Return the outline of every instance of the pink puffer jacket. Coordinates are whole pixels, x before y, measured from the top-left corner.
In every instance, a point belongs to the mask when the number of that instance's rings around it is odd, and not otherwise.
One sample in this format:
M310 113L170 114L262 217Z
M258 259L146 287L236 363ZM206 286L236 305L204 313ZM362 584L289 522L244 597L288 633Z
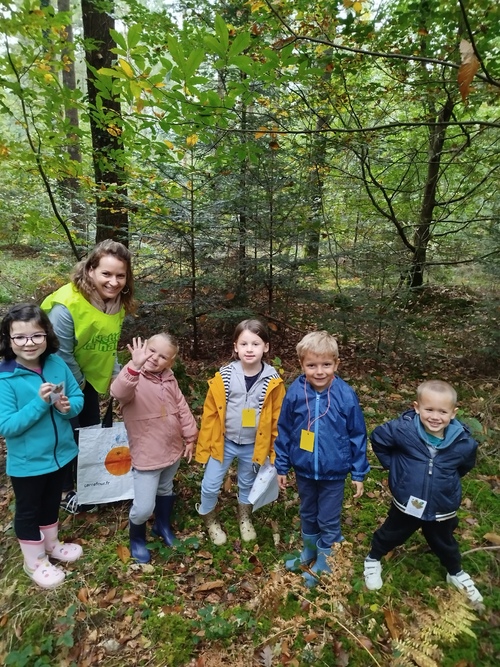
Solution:
M182 456L184 449L184 442L192 443L196 441L198 432L195 420L171 370L167 369L160 375L142 371L138 374L131 374L125 366L111 385L110 392L120 403L124 421L127 430L133 468L140 470L153 470L170 466Z

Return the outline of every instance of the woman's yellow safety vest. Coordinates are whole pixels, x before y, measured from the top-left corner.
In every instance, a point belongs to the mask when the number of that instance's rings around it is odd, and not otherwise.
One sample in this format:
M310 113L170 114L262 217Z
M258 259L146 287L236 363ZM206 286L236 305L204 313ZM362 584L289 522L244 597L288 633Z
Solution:
M90 303L75 287L72 283L68 283L50 295L42 302L41 307L48 314L56 303L65 306L71 314L74 324L76 342L74 350L74 356L86 379L99 393L107 393L115 362L118 343L126 310L122 307L118 313L112 315L104 313Z

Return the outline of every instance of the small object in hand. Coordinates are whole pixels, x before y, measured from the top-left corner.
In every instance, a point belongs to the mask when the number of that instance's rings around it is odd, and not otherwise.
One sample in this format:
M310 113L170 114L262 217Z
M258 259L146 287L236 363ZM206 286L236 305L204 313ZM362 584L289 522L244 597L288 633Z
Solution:
M60 400L62 394L63 396L64 394L65 387L64 382L64 381L53 386L53 388L50 394L50 400L52 404L54 404Z

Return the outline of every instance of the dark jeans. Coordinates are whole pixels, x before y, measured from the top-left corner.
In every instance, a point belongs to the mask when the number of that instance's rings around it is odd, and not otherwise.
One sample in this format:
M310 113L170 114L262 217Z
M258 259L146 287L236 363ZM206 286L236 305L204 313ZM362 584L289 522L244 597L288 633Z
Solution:
M296 474L296 478L300 501L301 528L303 533L309 535L320 534L319 546L325 549L330 548L333 543L337 543L343 540L340 526L340 522L344 493L345 480L314 480Z
M58 521L59 506L62 489L64 467L53 472L41 475L29 477L11 477L16 503L14 525L15 532L18 539L34 541L40 541L40 526L51 525Z
M461 571L461 557L458 544L452 533L458 525L458 517L442 521L426 521L404 513L392 504L387 518L382 526L376 530L372 539L372 545L369 557L379 560L390 551L404 543L420 528L430 548L438 558L449 574L454 575Z
M78 428L83 427L96 425L100 423L100 417L99 394L92 385L87 382L83 390L84 398L84 405L82 410L77 417L70 419L73 430L75 440L78 446ZM62 492L66 493L76 488L77 470L77 457L63 467L64 472Z

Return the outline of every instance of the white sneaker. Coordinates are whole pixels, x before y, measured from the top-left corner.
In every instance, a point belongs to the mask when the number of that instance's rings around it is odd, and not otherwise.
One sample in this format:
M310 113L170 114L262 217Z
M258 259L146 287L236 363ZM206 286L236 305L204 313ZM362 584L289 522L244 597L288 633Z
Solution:
M469 574L462 570L462 571L454 575L447 574L447 583L451 584L465 593L468 599L472 602L483 602L483 597L478 590L475 585Z
M366 558L364 562L364 574L365 584L368 590L377 590L381 588L383 584L381 576L382 567L380 561L374 559Z

